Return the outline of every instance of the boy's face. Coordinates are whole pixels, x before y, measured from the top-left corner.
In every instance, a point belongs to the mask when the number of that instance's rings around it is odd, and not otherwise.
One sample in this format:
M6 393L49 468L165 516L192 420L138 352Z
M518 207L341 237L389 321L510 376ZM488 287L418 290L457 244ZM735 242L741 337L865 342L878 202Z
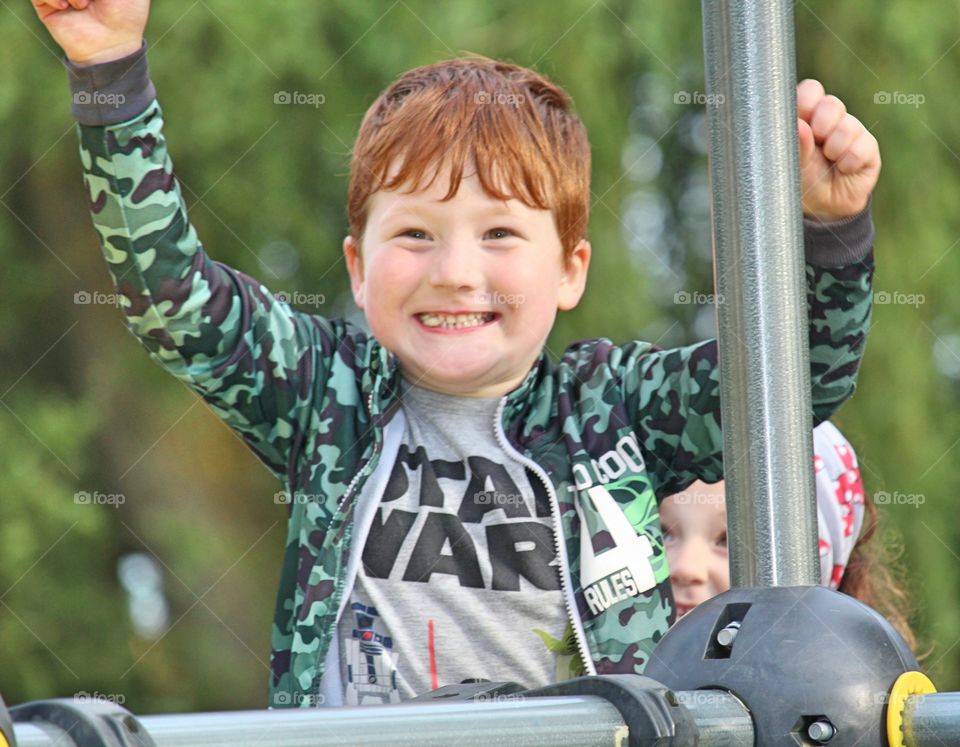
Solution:
M724 486L724 482L709 484L697 481L683 492L670 496L662 502L659 511L671 581L678 617L682 616L701 603L730 588Z
M500 201L485 194L475 173L465 174L454 198L441 202L449 187L448 173L442 171L428 189L419 192L379 191L371 198L361 249L354 237L347 236L344 246L354 297L377 340L398 357L404 377L413 384L446 393L470 396L500 396L519 385L541 351L559 309L573 309L583 293L590 253L589 242L581 241L566 262L551 211L529 208L518 200Z

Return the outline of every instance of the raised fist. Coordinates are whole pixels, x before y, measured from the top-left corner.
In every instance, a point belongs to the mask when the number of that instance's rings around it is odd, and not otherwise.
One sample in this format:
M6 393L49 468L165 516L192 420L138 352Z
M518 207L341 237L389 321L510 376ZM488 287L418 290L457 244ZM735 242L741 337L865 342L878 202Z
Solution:
M81 65L88 65L115 60L131 54L140 48L149 12L149 0L31 0L39 18L71 62Z
M836 97L826 94L823 85L816 80L806 79L797 85L798 127L803 208L806 214L824 220L830 220L854 215L865 207L878 178L881 162L877 140L858 119L847 112L843 102Z

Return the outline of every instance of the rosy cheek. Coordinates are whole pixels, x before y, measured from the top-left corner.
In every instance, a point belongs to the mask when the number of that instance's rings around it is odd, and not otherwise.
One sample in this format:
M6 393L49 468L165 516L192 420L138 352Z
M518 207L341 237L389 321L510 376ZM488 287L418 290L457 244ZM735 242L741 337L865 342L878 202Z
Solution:
M375 265L368 268L368 284L372 295L376 298L382 299L396 296L405 289L415 287L419 276L415 265L403 262L394 257L384 257Z

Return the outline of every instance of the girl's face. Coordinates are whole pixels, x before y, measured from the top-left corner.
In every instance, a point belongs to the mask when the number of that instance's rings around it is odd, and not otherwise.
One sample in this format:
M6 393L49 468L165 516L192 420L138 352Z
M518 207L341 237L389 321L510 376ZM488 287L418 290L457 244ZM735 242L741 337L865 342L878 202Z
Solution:
M724 483L708 484L698 481L682 492L669 497L660 504L660 516L674 597L679 618L704 601L730 588L728 559Z

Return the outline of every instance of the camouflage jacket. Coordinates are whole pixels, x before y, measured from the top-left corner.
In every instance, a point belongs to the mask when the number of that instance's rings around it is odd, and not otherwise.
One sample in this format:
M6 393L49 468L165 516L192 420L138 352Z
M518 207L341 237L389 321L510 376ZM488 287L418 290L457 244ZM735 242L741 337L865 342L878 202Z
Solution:
M271 705L315 704L327 653L335 638L337 618L352 581L347 575L357 499L380 464L390 468L393 457L383 435L399 410L397 361L376 340L344 321L298 312L252 279L207 257L189 221L162 134L162 112L154 99L140 115L119 124L79 126L81 152L93 221L130 327L157 362L197 392L241 437L291 494L287 540L273 626ZM553 507L562 586L579 648L590 673L639 672L674 617L656 501L699 478L715 482L723 473L716 341L665 351L640 341L619 345L597 338L570 346L557 363L542 354L521 385L502 399L496 431L504 449L539 475ZM852 392L869 322L872 267L868 213L851 220L863 238L840 267L807 266L814 417L822 421ZM808 258L843 251L830 235L852 237L837 227L807 231Z

